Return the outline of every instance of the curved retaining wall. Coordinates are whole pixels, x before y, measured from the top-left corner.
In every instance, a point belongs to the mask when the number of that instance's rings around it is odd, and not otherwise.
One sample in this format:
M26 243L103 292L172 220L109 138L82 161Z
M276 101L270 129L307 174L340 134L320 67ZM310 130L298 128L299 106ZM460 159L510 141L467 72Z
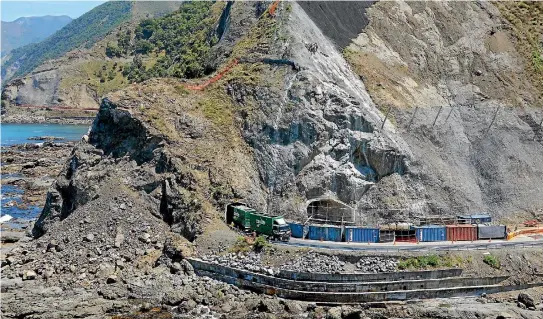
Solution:
M366 292L352 291L342 291L338 292L328 291L307 291L306 287L331 289L335 284L325 283L316 283L301 281L290 281L286 286L298 289L289 289L276 286L285 283L285 279L268 276L209 263L194 259L188 259L198 275L209 277L250 290L284 298L316 302L339 303L381 302L394 301L401 301L413 299L425 299L476 296L486 293L493 293L526 289L536 287L543 286L543 283L503 286L491 283L501 280L501 277L489 278L455 278L461 281L446 281L450 278L438 280L443 284L475 284L471 286L453 287L444 287L428 289L415 289L395 291L370 291ZM347 287L349 283L336 283L335 287ZM380 283L362 283L366 284L382 284ZM350 283L354 286L359 283ZM422 280L429 282L430 280Z
M328 282L298 281L270 276L245 270L231 268L198 260L189 260L198 274L207 276L218 277L223 276L246 280L250 282L283 289L318 292L372 292L395 291L419 289L433 289L447 287L478 286L498 284L509 277L507 276L475 278L466 278L460 277L452 278L392 281L370 282Z
M434 279L438 279L450 277L456 277L461 275L463 270L454 268L454 269L419 271L393 272L385 273L337 274L315 273L310 273L287 271L282 270L277 276L281 278L300 281L342 282L366 282L389 281L411 280Z
M398 291L382 292L340 292L332 293L314 292L291 290L273 287L251 282L241 279L230 278L231 283L255 291L272 295L276 295L281 298L292 299L315 302L340 303L353 303L374 302L397 301L402 301L414 299L428 299L443 298L462 297L479 296L484 293L488 294L508 291L521 290L539 286L543 286L543 283L508 286L501 286L497 285L487 286L463 287L444 288L434 289ZM211 276L218 280L226 281L215 276Z

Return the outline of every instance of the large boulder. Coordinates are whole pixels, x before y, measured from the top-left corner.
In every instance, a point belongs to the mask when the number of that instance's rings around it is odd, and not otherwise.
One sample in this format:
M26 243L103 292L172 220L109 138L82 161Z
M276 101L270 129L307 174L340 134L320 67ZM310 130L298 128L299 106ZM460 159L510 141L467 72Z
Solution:
M523 304L528 308L535 308L536 305L535 300L533 297L526 293L520 293L517 298L518 301Z

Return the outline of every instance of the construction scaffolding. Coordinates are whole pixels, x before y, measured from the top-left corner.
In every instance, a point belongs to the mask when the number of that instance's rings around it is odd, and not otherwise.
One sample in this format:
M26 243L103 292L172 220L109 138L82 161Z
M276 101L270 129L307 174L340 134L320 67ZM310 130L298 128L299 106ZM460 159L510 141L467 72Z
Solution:
M334 199L325 198L311 200L307 206L308 222L312 222L321 224L338 225L354 225L354 212L353 208L342 202Z

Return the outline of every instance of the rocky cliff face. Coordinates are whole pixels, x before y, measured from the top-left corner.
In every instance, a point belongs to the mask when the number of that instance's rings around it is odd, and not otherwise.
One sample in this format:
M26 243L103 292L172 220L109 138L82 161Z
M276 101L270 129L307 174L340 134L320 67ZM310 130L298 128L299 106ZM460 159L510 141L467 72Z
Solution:
M383 111L392 106L392 118L413 152L414 168L429 193L428 200L436 207L445 207L447 212L464 211L486 211L503 218L528 217L541 212L542 198L540 194L543 168L540 121L543 117L541 110L540 71L534 71L534 56L542 51L527 51L523 44L535 35L542 19L536 3L528 15L523 8L517 17L509 17L519 3L501 4L456 2L428 3L400 2L379 2L367 10L369 25L346 48L345 55L367 86L370 94Z
M500 12L490 5L456 4L379 3L368 9L369 24L365 32L356 37L345 53L347 61L340 52L342 44L329 31L337 29L332 22L324 29L318 11L295 3L281 3L277 17L262 16L257 3L235 3L230 9L228 22L216 59L226 64L235 57L240 62L218 81L201 92L187 90L183 82L160 80L148 81L110 95L102 104L87 142L79 146L53 190L36 229L37 233L44 232L52 221L64 219L78 209L90 210L100 196L101 185L115 181L143 199L151 213L191 240L212 226L226 203L239 199L263 211L282 214L291 219L306 219L307 204L315 200L338 200L352 206L354 220L361 223L376 223L388 220L411 219L420 214L443 213L453 214L485 210L500 218L515 218L537 213L542 199L535 190L542 181L542 155L535 110L526 107L522 111L498 106L514 93L491 97L491 85L475 88L469 64L482 61L490 81L499 81L501 75L490 72L494 55L481 46L479 53L464 57L465 43L478 43L479 31L470 36L471 22L458 18L456 28L438 27L442 20L451 22L458 11L480 16L481 27L490 31ZM404 95L391 94L404 104L390 109L374 86L387 90L387 84L378 85L361 66L361 61L376 61L384 66L405 61L405 74L389 92L396 90ZM408 50L399 45L401 37L378 33L401 34L418 23L422 25L409 31L420 36L423 26L432 23L433 35L417 40L411 36L413 49ZM496 56L508 67L518 68L513 50ZM435 79L422 76L432 68L450 70ZM424 105L422 95L439 104L454 95L456 104ZM378 18L386 13L392 21L377 29ZM415 81L415 75L426 82L410 86L411 92L402 86ZM343 7L355 3L334 5L340 12L357 12ZM455 42L441 30L454 30ZM428 55L414 60L416 49ZM369 93L351 66L370 87ZM411 100L416 108L406 108ZM384 76L396 76L383 71ZM456 64L458 73L451 71Z
M285 4L280 17L255 20L230 51L251 61L260 61L264 58L295 61L296 67L279 63L242 62L217 83L202 92L187 92L181 83L159 80L146 82L111 95L103 101L87 141L76 148L62 175L50 193L46 207L35 229L37 234L46 231L51 222L64 219L78 209L89 210L100 202L102 185L120 183L142 198L153 214L169 224L173 230L192 240L217 218L223 206L232 200L242 200L261 210L285 215L293 219L306 217L306 202L318 198L334 199L353 204L359 202L371 186L397 174L392 185L400 185L408 192L413 188L400 177L409 173L409 149L389 121L381 128L383 116L375 107L361 82L332 43L327 39L298 4ZM233 13L241 6L246 11L258 10L258 6L234 3ZM307 39L319 42L319 49L313 53L309 51Z
M191 102L196 100L181 96L175 90L174 86L155 82L152 87L134 87L127 91L122 91L104 100L86 141L82 141L74 150L62 173L48 195L46 206L35 228L36 236L46 231L51 223L62 221L76 211L85 212L92 215L95 208L105 205L116 187L129 198L138 199L139 208L162 220L175 231L192 240L217 218L214 207L225 204L225 197L250 198L254 201L261 201L255 167L246 151L239 143L239 136L234 132L223 136L217 133L218 128L201 116L191 115L191 111L199 113ZM137 91L148 102L142 104L138 97L129 96Z
M6 86L3 91L3 100L12 107L13 112L17 111L17 106L38 106L42 107L49 106L53 107L58 106L66 106L83 109L86 108L97 108L99 105L99 96L95 89L87 83L73 83L69 85L70 77L76 74L81 73L85 66L93 62L97 57L87 52L75 52L60 59L48 62L38 68L30 75L10 82Z

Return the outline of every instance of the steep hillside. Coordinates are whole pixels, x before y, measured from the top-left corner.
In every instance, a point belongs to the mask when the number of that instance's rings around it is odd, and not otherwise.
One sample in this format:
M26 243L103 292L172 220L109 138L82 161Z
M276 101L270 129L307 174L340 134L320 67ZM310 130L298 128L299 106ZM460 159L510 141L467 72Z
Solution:
M32 43L40 42L60 29L73 20L67 16L44 16L42 17L23 17L11 22L1 22L2 35L1 42L1 54L3 56L12 50L23 46Z
M230 6L209 7L217 19L225 13L230 21L227 31L216 44L201 41L201 34L193 41L211 45L211 52L223 52L215 58L223 63L218 74L207 88L185 80L178 82L151 80L114 94L104 102L90 137L91 144L109 156L121 157L134 152L136 164L147 165L155 172L162 161L156 152L173 152L187 168L199 167L208 173L199 181L200 172L192 172L194 185L187 194L181 186L165 199L165 187L164 176L154 176L157 180L147 190L156 199L166 200L161 206L186 211L186 196L197 199L209 218L228 201L241 199L260 209L273 211L294 219L307 217L307 204L315 199L336 200L351 205L355 222L368 223L406 219L422 214L488 211L501 220L524 218L540 213L543 198L538 190L543 180L543 152L537 125L533 119L538 110L527 107L521 110L504 106L516 93L531 98L538 93L530 90L532 79L519 70L510 78L525 84L526 90L521 92L511 85L494 94L486 81L499 83L502 73L492 73L495 59L505 68L522 68L522 54L511 44L508 51L497 55L486 48L494 23L507 23L492 4L452 3L381 2L373 5L339 2L332 7L309 4L282 3L275 19L263 15L259 3L236 3ZM142 46L152 48L143 55L150 59L158 49L168 58L180 51L167 49L193 27L188 21L176 36L155 37L161 22L184 14L177 13L162 20L141 22L138 32ZM70 173L55 191L59 194L51 205L61 211L47 216L63 216L81 205L92 204L93 190L85 190L81 203L79 192L63 189L64 185L88 185L85 179L70 181L78 176ZM319 20L325 11L332 15L360 14L366 12L369 24L341 54L343 35L334 21L345 28L344 20ZM239 141L227 149L236 149L247 156L240 166L225 158L229 164L217 163L214 150L220 146L207 141L215 133L219 141ZM122 117L146 129L140 140L133 140L129 133L112 137ZM376 84L372 74L388 79L400 75L390 72L401 62L408 66L399 68L403 75L392 84ZM468 56L481 63L482 75L472 74ZM384 68L380 74L363 66L365 61L373 61ZM432 78L430 68L452 70L456 65L458 73L444 72ZM223 178L215 175L214 170L222 171L229 166L234 174ZM383 101L385 91L402 103L391 108L392 100ZM410 46L401 45L407 30L412 33ZM200 225L186 237L193 239L206 226ZM177 168L173 167L177 186L184 177ZM466 46L480 49L478 54L466 55ZM141 72L153 72L154 64L140 68ZM410 94L402 95L408 88L396 89L412 82ZM164 68L183 66L186 58ZM230 182L247 179L239 189ZM416 49L428 55L414 59ZM195 17L206 11L194 6ZM80 204L66 207L62 202L75 202ZM350 25L354 28L364 27L364 22ZM509 33L503 33L501 41L506 43ZM386 122L380 108L389 113ZM450 53L439 54L424 47ZM425 36L421 29L434 31ZM443 106L449 96L456 97ZM454 42L445 32L457 37ZM464 20L463 15L478 17ZM101 131L106 128L111 136Z
M225 87L233 105L217 104L217 100L202 103L202 115L214 123L234 122L245 142L252 149L261 184L252 185L263 192L251 200L256 207L275 210L293 218L304 217L307 202L319 198L339 200L350 205L358 222L368 222L410 218L418 214L487 211L500 218L526 218L540 213L543 198L538 194L543 178L540 109L531 107L539 97L537 67L526 71L528 60L537 65L537 60L527 58L526 42L519 32L537 33L529 28L514 30L499 8L490 3L448 2L399 2L356 2L279 4L280 15L273 19L261 19L266 8L260 3L190 3L167 17L130 24L134 28L110 34L81 62L82 55L67 56L63 59L79 60L82 72L43 71L6 88L4 94L10 102L44 105L94 105L102 94L157 76L196 78L211 73L227 74L228 83L212 84L212 92ZM154 114L156 126L180 128L174 115L169 125ZM203 89L196 84L179 84L179 92ZM38 100L24 100L36 93L36 82L42 89ZM167 31L169 25L176 25L177 32ZM228 195L227 199L235 199L237 191ZM219 202L211 201L210 206L220 207ZM354 38L347 43L346 34ZM180 44L190 42L190 48Z
M294 3L281 4L276 18L261 13L256 3L239 2L227 10L247 18L239 20L232 17L228 32L240 35L223 49L231 54L219 71L229 64L231 70L204 89L198 89L197 83L172 80L150 80L111 94L103 101L89 137L89 142L78 146L65 170L50 193L46 207L35 229L37 233L45 232L57 222L84 211L91 211L102 202L101 189L109 189L112 184L122 183L149 205L150 213L163 219L175 230L191 241L205 235L207 229L219 226L222 207L233 200L243 200L260 209L281 213L292 219L307 218L306 201L323 197L354 203L360 201L368 189L395 175L408 177L409 150L390 123L379 129L382 116L372 103L362 83L350 69L343 57L317 27L300 6ZM319 41L319 52L311 53L306 45L307 38ZM415 188L401 179L396 182L414 194ZM415 200L411 202L422 213L426 207ZM100 171L99 175L90 183L88 177ZM360 216L362 222L368 216Z
M509 2L505 3L439 2L380 2L367 9L369 24L344 50L345 56L365 83L372 98L385 113L390 108L390 118L402 133L414 154L413 170L429 192L428 201L439 211L486 211L505 217L541 215L543 170L542 128L539 124L543 118L541 99L542 70L538 67L541 56L542 14L540 3Z
M489 3L449 2L443 3L399 2L377 3L368 12L370 24L345 50L346 56L367 83L373 98L381 105L392 105L402 107L452 105L469 105L495 99L509 106L541 106L541 78L543 71L536 68L541 53L536 34L540 34L541 14L536 11L540 4L534 4L533 21L518 22L514 27L504 18L497 7ZM526 47L528 42L534 46Z

